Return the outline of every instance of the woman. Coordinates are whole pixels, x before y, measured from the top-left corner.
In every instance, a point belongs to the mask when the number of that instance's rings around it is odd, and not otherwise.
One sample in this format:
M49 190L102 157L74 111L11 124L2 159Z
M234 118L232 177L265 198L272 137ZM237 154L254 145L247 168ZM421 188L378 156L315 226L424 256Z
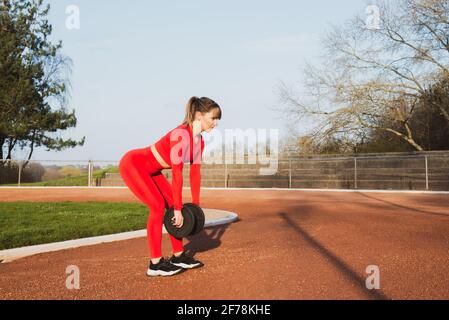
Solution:
M203 266L201 262L189 256L184 253L182 240L169 235L173 254L169 260L164 259L161 250L163 216L166 209L174 205L174 215L173 222L176 227L183 227L183 218L181 212L182 207L183 163L190 160L190 183L192 202L200 206L200 164L204 146L204 142L201 135L202 131L210 132L221 118L221 109L219 105L209 98L191 97L186 106L186 114L183 123L170 131L157 142L150 147L132 150L126 153L120 161L119 168L121 176L129 188L150 210L147 226L147 238L150 254L150 262L147 272L147 276L171 276L183 270ZM162 174L163 169L172 169L172 186Z

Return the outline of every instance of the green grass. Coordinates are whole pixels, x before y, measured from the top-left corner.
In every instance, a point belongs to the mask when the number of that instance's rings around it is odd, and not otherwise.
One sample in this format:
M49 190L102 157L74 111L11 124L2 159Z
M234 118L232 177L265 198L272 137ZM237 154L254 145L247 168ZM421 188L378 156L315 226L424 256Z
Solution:
M146 225L148 214L147 206L137 203L89 202L45 202L41 203L33 202L0 202L0 250L5 249L81 238L144 229Z
M30 183L21 183L21 186L88 186L88 174L84 174L82 175L55 180L51 180L42 182ZM100 178L104 178L106 173L118 173L119 171L118 167L110 167L110 168L99 170L93 171L93 179ZM7 184L3 186L17 186L17 183L13 184Z

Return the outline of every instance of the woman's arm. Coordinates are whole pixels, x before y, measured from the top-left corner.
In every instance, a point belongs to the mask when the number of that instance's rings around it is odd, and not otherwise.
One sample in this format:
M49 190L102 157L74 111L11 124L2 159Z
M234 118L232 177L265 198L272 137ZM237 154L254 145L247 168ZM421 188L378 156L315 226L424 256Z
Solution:
M201 161L202 155L204 148L204 142L202 136L201 137L201 146L200 153L196 155L195 154L196 148L193 149L194 157L193 161L190 166L190 186L191 190L192 202L193 203L199 206L200 204L200 197L201 175Z
M172 132L170 139L170 153L172 173L172 188L174 208L175 211L182 209L182 199L183 177L183 165L189 143L189 135L187 131L182 129L177 129Z
M176 165L172 165L172 192L173 196L174 210L181 210L182 208L182 199L183 177L183 173L182 175L183 167L183 163L181 162L182 163Z
M200 164L191 164L190 171L190 181L191 191L192 203L193 203L199 206L200 204L200 191L201 179Z

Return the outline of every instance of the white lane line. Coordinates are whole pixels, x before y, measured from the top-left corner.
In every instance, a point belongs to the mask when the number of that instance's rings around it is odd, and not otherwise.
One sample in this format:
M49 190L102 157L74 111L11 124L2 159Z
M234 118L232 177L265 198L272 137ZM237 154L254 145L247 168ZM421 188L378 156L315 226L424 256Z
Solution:
M227 188L221 187L202 187L201 190L221 190L219 191L227 190L232 191L236 190L241 191L239 190L269 191L288 191L327 192L346 192L361 193L359 192L368 193L399 193L422 194L449 194L449 191L436 191L414 190L389 190L381 189L377 190L369 189L321 189L299 188L235 188L231 187ZM57 187L59 186L37 187L1 187L0 185L0 189L65 189L126 189L129 187L86 187L72 186L74 187L67 186ZM182 187L186 190L190 190L190 187Z

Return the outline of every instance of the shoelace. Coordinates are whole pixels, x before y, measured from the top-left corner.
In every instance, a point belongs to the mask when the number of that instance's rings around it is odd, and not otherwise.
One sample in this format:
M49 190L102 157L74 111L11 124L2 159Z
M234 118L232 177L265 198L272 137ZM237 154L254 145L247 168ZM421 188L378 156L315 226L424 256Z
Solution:
M186 254L183 252L182 254L178 256L173 256L177 259L185 259L186 258Z
M194 263L197 261L192 257L188 255L184 252L179 256L174 258L179 259L181 259L186 261L187 262Z
M159 262L155 264L151 263L153 265L160 265L158 264L163 265L169 264L169 261L163 257L162 257Z

